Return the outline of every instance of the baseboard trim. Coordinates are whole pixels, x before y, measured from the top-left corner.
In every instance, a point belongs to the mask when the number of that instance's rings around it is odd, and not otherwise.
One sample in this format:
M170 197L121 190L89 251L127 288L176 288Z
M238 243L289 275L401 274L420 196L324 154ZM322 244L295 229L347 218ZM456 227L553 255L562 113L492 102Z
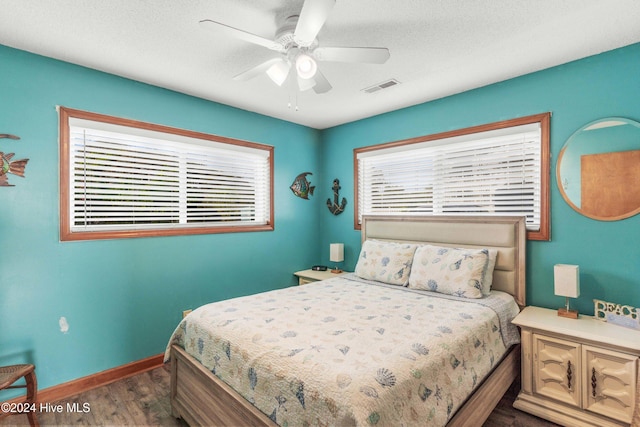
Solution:
M163 363L164 354L159 354L100 372L38 391L37 400L39 402L53 403L87 391L102 386L160 367ZM24 397L18 397L9 401L19 402L24 401ZM36 376L37 374L37 365L36 367Z

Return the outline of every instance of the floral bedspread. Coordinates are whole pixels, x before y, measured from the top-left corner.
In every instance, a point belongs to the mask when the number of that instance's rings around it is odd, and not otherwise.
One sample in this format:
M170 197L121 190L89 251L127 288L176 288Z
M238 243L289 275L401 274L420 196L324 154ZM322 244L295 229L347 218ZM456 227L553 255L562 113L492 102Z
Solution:
M499 362L507 347L517 340L517 331L502 332L519 309L509 295L494 291L491 296L478 300L449 297L441 298L440 294L355 280L347 275L324 281L209 304L195 310L180 323L170 339L165 358L166 362L171 344L178 344L280 426L353 425L406 426L419 424L433 426L444 425L486 374ZM502 321L495 310L501 310Z

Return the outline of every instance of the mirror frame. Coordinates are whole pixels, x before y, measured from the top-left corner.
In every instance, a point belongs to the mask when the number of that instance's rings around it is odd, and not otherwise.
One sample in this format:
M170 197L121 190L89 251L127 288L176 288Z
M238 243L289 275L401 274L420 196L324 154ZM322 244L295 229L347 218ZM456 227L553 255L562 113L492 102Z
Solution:
M559 191L566 203L577 212L589 218L602 221L615 221L628 218L640 213L640 205L634 210L620 215L609 217L605 217L594 215L584 211L570 200L563 187L561 173L560 171L563 158L567 148L574 138L586 129L598 123L608 121L623 121L630 124L634 124L640 129L640 123L634 120L624 117L612 116L614 117L605 117L590 122L582 126L570 135L564 144L559 154L556 164L556 180Z

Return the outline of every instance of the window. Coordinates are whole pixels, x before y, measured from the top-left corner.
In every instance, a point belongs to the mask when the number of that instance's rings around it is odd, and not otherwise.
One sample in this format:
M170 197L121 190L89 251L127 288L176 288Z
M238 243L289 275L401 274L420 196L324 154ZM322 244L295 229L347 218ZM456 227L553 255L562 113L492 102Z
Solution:
M61 240L78 240L192 234L273 230L273 147L265 145L69 109L60 106L60 218Z
M550 112L534 116L401 141L355 149L354 154L356 204L354 224L359 229L363 215L455 215L526 216L527 237L532 240L549 240L548 190L549 186L549 126Z

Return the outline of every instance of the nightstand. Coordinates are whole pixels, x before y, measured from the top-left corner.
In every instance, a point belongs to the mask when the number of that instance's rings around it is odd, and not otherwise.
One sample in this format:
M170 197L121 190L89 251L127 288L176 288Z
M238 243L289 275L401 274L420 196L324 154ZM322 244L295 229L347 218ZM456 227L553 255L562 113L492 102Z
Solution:
M341 273L331 273L330 268L325 271L316 271L309 269L307 270L300 271L293 273L298 277L299 281L298 285L303 285L309 283L317 281L329 279L335 277L348 273L345 271Z
M513 321L521 330L522 363L521 368L521 389L513 407L565 426L585 426L602 427L629 426L637 400L636 385L640 352L640 331L611 324L583 315L576 319L559 317L556 311L537 307L526 307Z

